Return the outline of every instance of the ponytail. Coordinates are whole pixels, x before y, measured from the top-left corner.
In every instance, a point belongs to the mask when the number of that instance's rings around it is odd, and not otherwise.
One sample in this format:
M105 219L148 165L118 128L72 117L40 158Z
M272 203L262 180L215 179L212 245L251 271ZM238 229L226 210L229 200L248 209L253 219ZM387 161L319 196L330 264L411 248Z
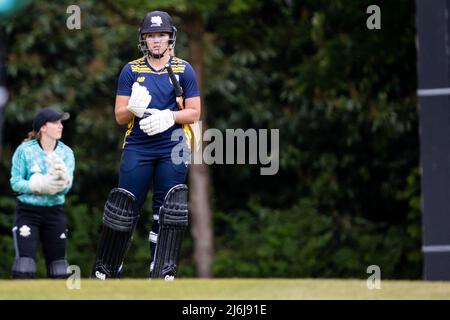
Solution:
M39 140L41 137L41 131L37 132L33 130L29 132L28 131L27 137L21 142L26 142L34 139Z

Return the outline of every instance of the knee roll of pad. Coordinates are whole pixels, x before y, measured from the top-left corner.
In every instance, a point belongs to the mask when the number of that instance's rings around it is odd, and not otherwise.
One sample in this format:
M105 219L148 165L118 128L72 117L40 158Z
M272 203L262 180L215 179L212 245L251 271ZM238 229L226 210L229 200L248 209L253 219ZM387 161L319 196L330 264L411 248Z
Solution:
M127 190L120 188L114 188L110 193L107 201L105 205L103 219L104 225L114 230L118 231L125 232L133 230L138 219L139 214L139 210L137 206L137 202L135 196Z

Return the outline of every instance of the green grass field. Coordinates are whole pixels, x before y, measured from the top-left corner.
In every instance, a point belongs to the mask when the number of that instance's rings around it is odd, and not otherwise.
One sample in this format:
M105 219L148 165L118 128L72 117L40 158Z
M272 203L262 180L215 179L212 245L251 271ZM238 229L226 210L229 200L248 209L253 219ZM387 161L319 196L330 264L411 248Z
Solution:
M179 279L169 282L159 280L137 279L108 280L104 281L81 279L81 289L68 289L64 280L36 280L26 281L0 280L0 299L164 299L170 299L193 300L197 299L216 300L248 299L269 300L284 299L288 300L315 299L450 299L450 282L402 281L394 281L382 280L380 289L368 290L365 280L303 279L213 279L209 280L197 279Z

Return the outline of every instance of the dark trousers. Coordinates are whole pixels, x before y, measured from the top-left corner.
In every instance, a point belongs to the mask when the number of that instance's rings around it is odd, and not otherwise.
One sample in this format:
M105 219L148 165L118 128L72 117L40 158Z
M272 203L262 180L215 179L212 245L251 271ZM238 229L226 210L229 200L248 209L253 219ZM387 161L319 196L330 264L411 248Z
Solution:
M34 206L25 204L18 201L15 212L14 227L12 228L16 257L28 257L36 260L36 254L39 242L41 242L47 267L52 261L66 259L66 250L68 231L66 225L66 219L62 205L48 207Z
M151 156L134 151L124 150L121 159L119 181L119 187L128 190L136 196L140 208L142 208L150 188L153 187L153 197L152 201L153 215L153 222L149 238L151 254L151 261L155 260L153 257L155 252L156 240L159 229L159 209L162 205L167 192L173 187L178 184L185 184L188 170L187 164L183 163L177 164L173 163L170 154L163 156ZM185 157L189 157L188 153Z

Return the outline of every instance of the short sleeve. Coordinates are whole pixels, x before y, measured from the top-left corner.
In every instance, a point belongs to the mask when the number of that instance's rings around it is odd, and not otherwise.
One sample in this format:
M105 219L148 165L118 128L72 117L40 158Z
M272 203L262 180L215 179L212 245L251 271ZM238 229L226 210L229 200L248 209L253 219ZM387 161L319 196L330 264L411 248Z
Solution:
M134 81L132 72L131 67L128 63L122 69L118 80L117 93L115 94L120 95L127 96L131 96L132 86Z
M184 97L187 98L195 97L200 95L199 91L195 72L191 65L187 62L186 65L185 71L181 80L181 85L183 89L184 93Z

